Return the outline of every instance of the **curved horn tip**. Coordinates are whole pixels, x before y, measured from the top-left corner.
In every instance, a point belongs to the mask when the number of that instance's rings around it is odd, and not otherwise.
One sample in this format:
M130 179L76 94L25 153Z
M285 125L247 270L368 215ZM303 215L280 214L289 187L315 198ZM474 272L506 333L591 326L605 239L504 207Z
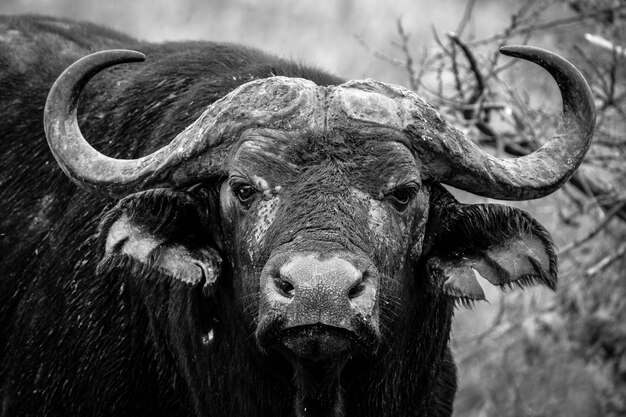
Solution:
M530 61L535 63L543 67L555 65L561 66L564 70L566 69L570 70L570 66L575 72L579 72L570 62L560 55L545 49L533 46L523 45L507 45L500 47L499 52L503 55Z
M131 50L119 49L115 50L105 50L87 55L69 66L56 80L50 90L44 108L44 130L52 153L62 170L74 181L86 188L103 190L105 194L114 194L108 190L123 189L124 185L134 183L138 179L129 174L130 169L138 164L133 160L119 160L105 156L93 148L85 139L80 131L76 115L80 94L90 79L106 68L119 64L144 61L146 57L143 53ZM107 174L98 176L98 172Z
M538 47L524 45L507 45L500 47L499 52L504 55L509 56L520 58L524 58L539 54L544 55L557 55L549 51Z
M125 57L130 60L135 61L145 61L146 57L147 56L143 53L138 51L133 50L121 49L116 49L112 50L106 51L101 51L104 53L108 52L111 53L115 53L120 55L120 57Z
M145 61L146 57L143 53L134 50L120 49L113 49L111 50L105 50L96 52L86 56L80 59L77 63L83 60L96 60L100 57L104 57L108 61L110 66L117 65L115 64L123 63L140 62Z
M520 48L524 48L529 46L523 45L504 45L499 48L499 52L504 55L508 55L509 56L514 54L520 50Z

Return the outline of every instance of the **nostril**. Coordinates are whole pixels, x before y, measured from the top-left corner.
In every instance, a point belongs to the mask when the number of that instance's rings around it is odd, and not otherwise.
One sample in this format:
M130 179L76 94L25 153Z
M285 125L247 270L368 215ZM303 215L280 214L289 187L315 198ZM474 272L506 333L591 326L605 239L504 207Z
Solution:
M275 286L278 288L280 294L288 298L292 298L294 296L295 290L294 286L288 281L280 277L275 277L273 278Z
M361 295L364 291L366 287L364 282L361 279L361 281L357 283L350 289L348 293L348 298L353 299Z
M349 299L353 299L359 297L366 289L367 283L370 278L370 271L366 270L362 272L360 279L349 289L348 295Z

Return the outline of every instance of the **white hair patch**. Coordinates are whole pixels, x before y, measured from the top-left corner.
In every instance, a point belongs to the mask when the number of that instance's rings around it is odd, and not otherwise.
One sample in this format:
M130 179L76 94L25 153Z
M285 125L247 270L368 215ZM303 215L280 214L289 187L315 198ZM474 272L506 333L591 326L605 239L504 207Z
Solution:
M275 220L276 212L280 202L280 199L277 195L266 200L260 200L257 220L252 234L255 245L259 245L263 240L268 230L274 221Z

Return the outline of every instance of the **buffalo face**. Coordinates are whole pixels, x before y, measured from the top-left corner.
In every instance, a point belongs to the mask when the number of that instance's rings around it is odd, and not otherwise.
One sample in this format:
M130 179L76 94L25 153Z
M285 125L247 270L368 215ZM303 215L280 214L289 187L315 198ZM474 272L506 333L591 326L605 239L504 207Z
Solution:
M428 206L428 191L422 184L417 164L409 149L391 137L384 141L377 138L367 141L348 132L335 132L329 137L319 137L316 132L281 132L269 130L252 130L245 133L233 152L228 179L222 184L220 196L224 230L226 252L233 254L232 267L235 272L238 297L254 326L258 343L262 348L276 348L292 359L323 360L357 352L368 355L375 352L381 337L381 314L397 304L411 274L410 251L420 252Z

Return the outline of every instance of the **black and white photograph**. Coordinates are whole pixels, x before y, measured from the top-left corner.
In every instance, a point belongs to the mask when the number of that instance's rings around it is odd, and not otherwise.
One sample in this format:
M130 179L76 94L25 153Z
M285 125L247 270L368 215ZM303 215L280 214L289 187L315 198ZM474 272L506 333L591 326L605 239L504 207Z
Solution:
M45 0L0 0L0 417L626 417L626 3L622 0Z

